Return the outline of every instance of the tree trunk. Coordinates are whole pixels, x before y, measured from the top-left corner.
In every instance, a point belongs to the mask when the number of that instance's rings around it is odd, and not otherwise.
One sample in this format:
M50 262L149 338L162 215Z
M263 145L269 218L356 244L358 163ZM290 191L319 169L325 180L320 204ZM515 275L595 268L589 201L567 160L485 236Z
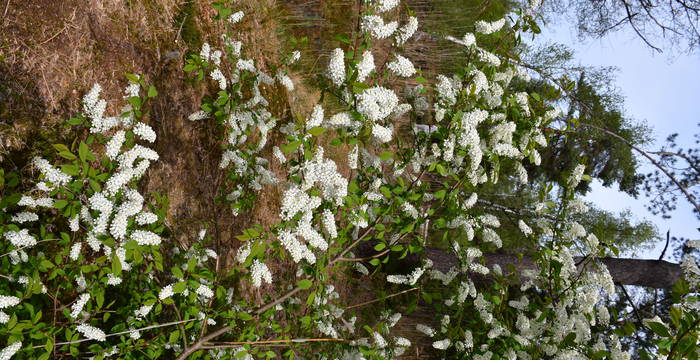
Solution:
M615 283L622 285L633 285L663 289L669 289L683 276L683 272L679 264L656 260L645 260L622 258L603 258L598 260L606 265ZM490 268L497 263L505 274L516 274L523 280L523 271L527 269L537 270L536 265L529 256L523 256L519 259L517 255L503 254L484 254L486 265ZM427 257L432 260L435 268L444 272L448 271L450 267L458 265L458 259L452 254L439 249L427 248L426 253ZM578 263L583 259L577 256L574 260Z

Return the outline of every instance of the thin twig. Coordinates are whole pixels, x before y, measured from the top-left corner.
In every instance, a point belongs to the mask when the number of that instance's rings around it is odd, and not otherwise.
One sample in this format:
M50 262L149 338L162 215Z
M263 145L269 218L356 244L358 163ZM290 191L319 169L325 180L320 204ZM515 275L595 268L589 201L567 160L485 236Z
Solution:
M64 27L55 34L46 40L40 43L36 44L36 46L39 46L44 44L47 43L55 38L65 30L68 26L68 24L67 23Z
M688 201L695 207L696 211L700 212L700 206L695 199L681 183L671 174L655 159L645 151L636 146L625 139L621 136L616 133L606 129L593 125L585 123L581 123L580 125L586 127L592 128L605 133L623 142L643 156L648 159L651 163L662 171L683 193Z
M120 335L129 334L133 332L142 331L156 328L160 328L190 322L198 320L196 319L190 319L188 320L178 321L159 324L152 325L141 328L119 332L105 335L107 337L111 337ZM85 338L87 339L82 339L74 341L55 343L54 346L58 346L67 345L85 342L89 341L93 341L93 339L89 339ZM34 349L46 347L44 345L39 345L31 347Z
M32 245L23 246L19 248L13 250L7 253L0 255L0 258L6 256L7 256L14 252L22 250L26 248L32 247L36 245L36 244ZM37 241L37 245L39 243L53 241L61 240L59 239L47 239L43 240Z
M275 344L305 343L310 342L346 342L350 340L345 339L323 338L302 338L300 339L280 339L272 340L250 341L226 342L207 343L205 346L233 345L243 345L248 344L252 345Z
M344 309L347 310L367 305L394 297L407 293L418 290L420 288L412 288L410 289L404 290L387 296L385 297L375 299L361 303L349 306Z

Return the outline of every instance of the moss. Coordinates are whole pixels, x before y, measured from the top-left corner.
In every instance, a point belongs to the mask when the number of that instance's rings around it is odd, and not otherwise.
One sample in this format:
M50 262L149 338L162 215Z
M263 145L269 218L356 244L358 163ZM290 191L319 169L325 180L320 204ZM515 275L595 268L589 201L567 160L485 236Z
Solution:
M195 20L198 15L196 4L194 0L191 0L183 3L174 19L174 23L173 25L189 48L194 49L201 47L202 41L202 37L201 32Z

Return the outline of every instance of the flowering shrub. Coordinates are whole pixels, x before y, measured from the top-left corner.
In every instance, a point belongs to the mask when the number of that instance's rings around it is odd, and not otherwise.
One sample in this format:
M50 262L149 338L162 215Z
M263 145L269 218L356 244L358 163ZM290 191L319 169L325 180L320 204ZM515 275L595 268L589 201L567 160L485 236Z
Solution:
M399 53L418 28L417 18L385 19L399 4L399 0L365 1L358 35L331 52L321 90L328 103L318 103L306 118L278 119L271 114L265 90L277 85L294 92L288 68L300 58L299 51L289 55L269 74L244 54L243 44L227 33L221 36L221 51L208 44L187 59L185 69L202 81L211 81L213 93L203 99L201 110L189 116L191 121L214 121L223 129L221 168L229 175L225 198L236 216L252 209L260 190L280 187L279 221L268 227L254 226L236 238L242 242L231 267L223 269L217 252L209 247L205 229L184 249L170 242L165 220L168 200L155 193L145 197L138 192L138 181L160 156L147 146L157 140L155 132L144 121L144 104L158 93L138 76L130 76L121 115L108 117L97 84L83 99L83 113L68 123L89 128L90 137L70 147L56 143L54 155L34 158L33 165L40 173L36 187L22 195L3 197L0 296L0 330L8 340L0 359L65 357L122 358L267 358L388 359L404 354L413 344L394 330L404 311L420 301L434 307L435 323L415 325L441 357L473 359L601 358L626 359L619 337L631 335L613 327L604 299L616 289L607 268L595 259L616 251L566 215L587 211L572 191L584 178L582 165L563 177L557 188L543 191L531 217L518 218L518 228L540 248L531 258L535 266L519 275L487 262L485 254L503 247L498 232L501 220L477 207L482 188L499 181L529 182L527 167L540 165L539 149L548 145L543 131L558 114L540 95L521 91L531 77L505 51L480 47L489 40L517 42L522 31L533 28L529 14L475 25L475 33L447 38L462 47L468 64L459 74L437 76L430 86L410 60ZM416 290L410 305L385 310L376 318L364 319L341 299L333 279L341 271L379 274L399 259L417 255L441 237L459 263L445 270L425 257L406 272L386 274L386 287L401 295ZM697 298L686 295L672 311L672 327L651 319L647 324L658 336L658 355L697 354ZM238 292L251 286L276 295L257 307ZM690 257L684 265L688 277L683 295L697 291L699 271ZM245 15L217 2L218 17L234 28ZM274 265L280 259L292 259L295 276L285 281ZM372 47L389 43L393 56L377 65ZM361 243L371 243L374 253L361 259L354 254ZM330 147L347 150L347 159L331 159L325 151ZM398 78L414 80L401 94L391 84ZM269 169L274 161L286 172L280 177ZM270 344L290 344L290 348L278 352ZM556 195L563 200L560 208L550 199Z

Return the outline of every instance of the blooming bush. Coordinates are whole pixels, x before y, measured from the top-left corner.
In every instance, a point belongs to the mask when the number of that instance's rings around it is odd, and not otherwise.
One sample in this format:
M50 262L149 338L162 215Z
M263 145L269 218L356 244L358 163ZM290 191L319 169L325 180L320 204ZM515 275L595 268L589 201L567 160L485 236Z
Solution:
M434 308L436 323L415 325L441 357L473 359L601 358L626 359L619 337L631 335L613 327L604 299L616 290L608 270L595 259L616 251L566 215L587 211L572 191L584 178L582 165L541 196L530 217L518 218L518 228L540 248L531 259L536 266L518 276L500 266L487 264L485 254L502 248L499 218L477 207L481 189L500 180L528 183L527 167L540 165L539 149L548 145L544 130L559 113L536 93L523 91L531 76L505 50L480 44L499 42L517 43L522 32L534 27L528 12L492 22L478 21L474 33L447 38L462 47L468 64L461 72L427 81L401 50L418 28L417 18L387 19L398 10L399 0L376 0L363 3L359 34L331 52L324 78L319 84L323 100L305 118L275 118L265 94L274 87L296 90L289 72L302 54L293 51L274 67L246 58L244 46L229 33L221 35L221 50L205 43L199 52L188 57L184 69L212 86L199 111L189 116L191 121L214 121L223 131L220 168L227 173L225 196L235 216L251 211L262 189L280 188L279 221L267 227L253 226L237 237L241 243L232 266L226 269L204 230L184 248L172 243L165 221L168 200L157 194L140 195L138 182L160 156L148 146L157 141L155 131L144 122L143 106L158 93L138 76L130 75L120 116L105 116L106 103L97 85L83 98L83 112L68 123L89 129L90 137L70 146L59 144L32 162L39 175L35 188L23 194L3 197L0 298L0 330L8 340L0 359L66 357L119 358L267 358L388 359L404 354L413 344L394 327L418 300ZM447 244L459 263L446 270L424 257L407 272L381 275L386 287L400 295L416 290L405 306L384 309L378 317L364 320L340 295L334 282L339 272L379 273L400 259L419 255L438 239ZM673 327L651 319L647 325L659 335L658 354L695 354L691 324L697 319L697 299L687 295L672 311ZM239 11L215 2L218 17L232 30L246 17ZM273 294L259 307L241 294L249 287ZM699 272L692 259L687 259L688 295L697 290ZM292 259L295 276L286 279L276 271L280 259ZM392 50L385 64L377 64L373 52L380 44ZM355 254L360 243L372 244L373 252L362 259ZM329 158L327 148L346 150L347 158ZM413 80L401 93L393 83L399 78ZM291 346L281 351L271 346L280 342ZM270 169L274 162L285 172L280 175ZM563 200L561 208L549 199L555 195ZM584 259L577 263L572 252L577 251Z

